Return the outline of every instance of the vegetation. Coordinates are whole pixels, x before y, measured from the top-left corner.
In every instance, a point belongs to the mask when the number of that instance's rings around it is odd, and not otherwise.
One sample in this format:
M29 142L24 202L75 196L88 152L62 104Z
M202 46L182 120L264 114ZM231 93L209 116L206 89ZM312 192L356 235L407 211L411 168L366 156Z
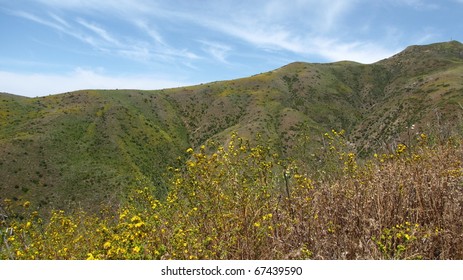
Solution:
M301 161L318 166L319 160L309 157L324 145L323 132L345 129L354 151L362 158L384 150L391 154L398 143L410 144L411 136L418 131L429 131L441 140L463 133L461 105L463 101L461 78L463 63L463 45L456 41L423 46L413 46L391 58L368 65L351 62L342 62L326 64L294 63L273 71L241 79L159 91L119 90L85 90L37 98L27 98L0 93L0 201L6 198L22 203L29 200L41 214L49 213L51 209L72 210L79 206L90 212L100 212L100 205L118 203L127 199L128 187L138 184L139 178L156 190L156 198L163 198L166 194L169 180L166 171L169 166L177 167L184 159L183 151L190 147L197 149L208 141L226 144L233 130L251 140L259 133L269 146L285 158L297 158ZM301 144L307 137L312 140L301 150Z
M115 211L109 208L98 216L82 211L67 213L55 210L48 220L43 220L28 202L24 203L22 213L2 222L0 258L7 259L463 259L463 247L461 214L463 210L463 141L451 141L438 145L430 145L427 136L423 134L417 139L418 145L411 151L401 143L393 154L376 154L369 160L361 161L343 145L343 133L333 132L325 135L330 144L327 152L332 161L326 165L318 180L311 180L303 166L283 160L269 148L261 145L253 146L247 141L233 134L226 148L212 144L201 147L195 153L192 148L186 149L190 159L180 168L172 168L173 175L167 197L161 200L156 199L150 187L135 189L127 202ZM7 212L12 201L5 200L4 207Z
M86 90L30 99L0 92L0 259L84 259L88 258L153 259L305 259L462 259L462 226L461 137L463 133L463 44L453 41L425 46L412 46L393 57L368 65L347 61L327 64L293 63L276 70L246 78L187 87L152 91L126 90Z

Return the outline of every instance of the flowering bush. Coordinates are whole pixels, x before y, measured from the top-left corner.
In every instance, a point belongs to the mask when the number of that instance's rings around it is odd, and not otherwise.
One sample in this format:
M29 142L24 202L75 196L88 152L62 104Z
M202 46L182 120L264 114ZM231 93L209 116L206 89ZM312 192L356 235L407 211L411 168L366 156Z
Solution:
M463 210L462 166L463 150L458 142L432 147L424 143L411 151L404 145L399 145L393 154L376 154L369 160L361 160L343 142L343 132L327 134L329 152L325 156L325 172L332 172L330 176L320 177L315 182L309 178L310 168L281 158L269 148L262 145L253 145L233 133L226 146L211 144L184 151L188 159L181 169L170 168L172 175L168 195L162 199L155 198L155 190L148 187L134 189L126 203L115 210L111 207L97 215L78 210L72 213L53 211L48 218L40 217L29 202L21 202L22 212L11 213L13 201L3 200L2 207L11 217L0 220L0 259L306 259L463 259L463 222L460 217Z

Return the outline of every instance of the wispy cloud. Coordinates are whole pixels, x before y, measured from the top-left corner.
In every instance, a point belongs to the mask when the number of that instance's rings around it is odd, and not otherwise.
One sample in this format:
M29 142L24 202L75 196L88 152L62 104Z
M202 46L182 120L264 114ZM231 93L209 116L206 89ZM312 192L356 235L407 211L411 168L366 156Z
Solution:
M132 38L111 33L101 25L84 19L80 17L74 20L66 20L56 15L51 13L47 16L39 16L23 11L15 11L11 14L52 28L67 35L77 39L93 47L94 49L108 53L113 55L120 56L141 62L147 62L152 60L171 61L181 58L181 59L196 60L201 57L192 51L185 48L175 48L166 43L164 39L147 23L141 20L136 20L131 23L147 34L147 35L156 42L144 41L139 38Z
M312 47L316 48L318 53L332 61L349 60L366 63L372 63L390 56L399 51L399 49L390 49L374 43L359 41L347 42L341 42L334 40L322 38L314 40Z
M56 30L62 33L80 40L93 46L97 46L96 40L90 36L82 33L81 31L70 25L70 23L52 13L49 14L49 18L42 17L23 11L12 11L11 14L46 26Z
M145 34L154 42L145 42L145 50L149 52L154 56L159 59L164 60L170 60L173 58L179 58L191 60L195 60L200 59L200 56L192 51L191 51L186 48L177 48L170 45L167 41L156 29L148 20L136 19L130 23L138 28ZM148 51L146 48L150 48Z
M342 31L344 18L353 9L361 4L362 0L295 0L289 6L286 0L261 0L238 3L230 1L224 1L218 4L213 1L203 2L200 8L190 4L187 8L176 7L171 3L131 0L118 1L102 0L97 3L89 0L72 0L68 1L50 0L40 0L40 2L54 9L62 9L85 12L92 11L117 13L119 17L135 26L149 37L152 41L131 40L131 48L127 42L111 33L101 25L80 18L76 21L92 33L81 33L73 31L72 35L98 49L105 50L111 47L118 48L113 53L135 59L159 59L169 61L179 58L190 60L189 63L200 58L198 54L187 48L169 44L169 40L156 27L156 21L160 19L171 24L196 25L207 30L235 38L258 49L272 52L281 50L307 57L314 56L321 56L329 60L340 57L328 50L319 49L320 45L330 46L330 42L335 42L341 46L331 48L342 49L346 59L360 58L360 62L371 62L378 58L374 53L391 53L383 50L378 52L379 45L371 42L349 39ZM219 62L228 63L227 57L236 50L228 44L215 40L191 37L190 41L202 41L200 45L202 50ZM358 46L377 47L366 57L359 57ZM38 22L57 28L69 28L63 24L56 26L60 21L57 17L51 24L38 18L33 18ZM424 5L422 0L390 0L409 5ZM234 9L229 8L235 6L239 6Z
M164 39L156 29L156 28L149 24L147 20L135 19L133 22L133 24L146 33L149 37L155 41L155 43L163 46L167 46Z
M362 1L358 0L338 0L330 1L308 0L298 0L289 5L286 1L276 0L269 1L249 1L247 5L241 8L241 12L229 12L221 9L221 7L213 6L214 10L210 11L206 16L196 16L179 11L171 15L183 21L190 22L212 31L218 32L226 36L230 36L264 51L274 52L279 51L285 51L305 57L318 56L330 60L348 59L368 63L376 61L394 53L396 49L387 49L379 43L350 38L344 33L343 18ZM218 60L223 59L223 50L227 54L232 53L233 49L210 48L209 53L214 56L214 51ZM264 12L256 14L248 11L255 11L260 4Z
M227 61L227 57L232 48L231 46L220 43L204 40L199 40L198 42L202 45L202 49L212 57L212 58L221 63L228 64L231 62Z
M85 20L80 18L76 20L78 21L77 22L88 29L92 31L96 34L102 39L108 43L113 45L116 47L120 47L121 43L111 35L110 35L108 31L107 31L101 27L93 23L88 22Z
M11 14L15 16L19 17L38 23L52 28L61 31L65 32L66 30L63 26L63 22L60 22L56 17L52 16L55 20L55 22L51 21L45 19L30 13L23 11L10 11Z
M51 13L49 13L50 17L55 20L55 22L59 23L62 26L67 27L65 28L70 28L71 27L66 20L65 20L61 17L55 14Z
M103 0L97 5L90 7L93 1L85 0L77 1L39 0L50 6L72 9L111 10L118 12L122 10L132 14L126 18L136 19L131 22L155 41L153 52L159 57L163 55L191 59L199 59L198 55L187 49L173 47L167 43L165 38L153 26L153 19L161 17L172 22L179 22L185 24L196 24L208 30L212 30L238 39L259 49L272 51L283 50L303 56L322 56L328 59L340 56L334 55L329 51L319 49L319 45L328 45L332 41L342 45L336 49L343 49L344 59L359 58L360 51L348 46L375 46L370 42L351 41L339 36L338 28L342 27L343 18L355 7L360 4L361 0L333 0L329 1L313 0L297 0L288 5L287 1L277 0L268 0L248 1L237 4L227 1L217 4L208 1L202 3L201 7L188 7L195 10L173 9L172 4L163 3L154 5L152 2L136 0L130 1L122 1L115 6L112 1ZM215 40L196 38L192 40L202 40L201 46L203 50L218 61L227 63L227 56L234 50L229 46ZM89 27L101 37L110 40L114 39L102 30L96 29L93 25ZM378 58L374 53L384 53L373 50L371 55L364 58L360 56L361 62L370 62ZM147 57L146 49L141 48L140 57ZM416 4L422 0L400 0ZM136 50L127 50L119 53L136 53ZM325 38L324 43L320 44L321 38ZM237 6L235 10L230 10L230 7ZM263 12L256 13L257 9ZM300 27L294 30L294 26Z
M258 1L258 5L249 4L249 9L253 11L258 10L261 6L264 12L257 15L257 19L264 24L269 23L278 23L284 26L286 22L297 23L302 29L307 28L321 32L328 32L331 30L336 28L343 18L360 0L331 0L327 1L323 0L297 0L293 1L289 4L287 1L277 0L268 0L266 1ZM246 16L256 18L255 14L251 13ZM252 3L256 1L248 1Z

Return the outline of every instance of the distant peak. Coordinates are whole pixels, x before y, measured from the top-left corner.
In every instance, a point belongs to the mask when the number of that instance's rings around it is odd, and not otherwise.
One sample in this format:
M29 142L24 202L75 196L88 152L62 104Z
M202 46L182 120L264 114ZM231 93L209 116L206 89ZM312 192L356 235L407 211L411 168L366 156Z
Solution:
M398 59L401 60L414 60L418 59L421 60L425 58L436 59L451 59L449 60L458 59L463 59L463 44L456 40L452 40L452 41L436 43L425 45L412 45L408 47L402 51L388 59L382 61L394 61Z
M463 44L458 41L453 40L453 41L446 42L442 42L425 45L412 45L408 47L404 50L404 52L423 51L447 52L454 50L455 51L459 50L463 50Z

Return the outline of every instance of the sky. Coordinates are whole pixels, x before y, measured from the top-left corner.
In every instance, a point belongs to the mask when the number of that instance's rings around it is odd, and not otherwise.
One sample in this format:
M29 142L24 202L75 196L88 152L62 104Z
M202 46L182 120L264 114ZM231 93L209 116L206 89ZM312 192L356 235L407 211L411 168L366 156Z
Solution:
M463 41L463 0L384 0L380 1L366 0L14 0L0 0L0 91L31 97L68 92L83 89L162 89L245 77L273 70L295 61L321 63L349 60L365 63L372 63L391 56L410 45L420 45L453 40Z

